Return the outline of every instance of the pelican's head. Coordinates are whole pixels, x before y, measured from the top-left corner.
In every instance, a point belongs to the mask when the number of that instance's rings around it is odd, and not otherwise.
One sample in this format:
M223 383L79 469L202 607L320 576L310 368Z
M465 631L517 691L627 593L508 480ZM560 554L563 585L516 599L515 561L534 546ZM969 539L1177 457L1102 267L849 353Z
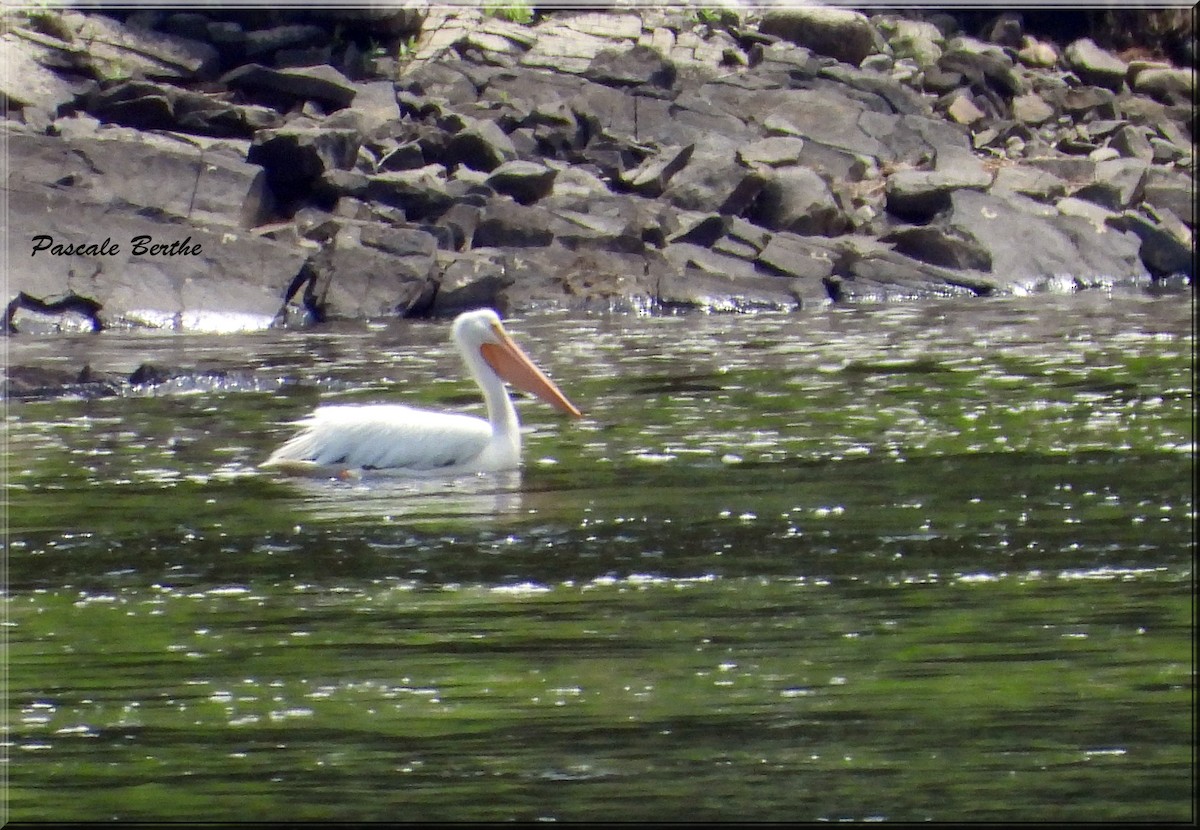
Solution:
M461 313L454 321L452 327L452 337L456 343L476 348L487 342L497 342L496 331L505 332L499 315L489 307Z
M480 367L478 359L482 359L483 365L498 377L539 398L560 411L577 418L583 415L511 338L495 311L486 308L460 314L453 323L452 336L473 371Z

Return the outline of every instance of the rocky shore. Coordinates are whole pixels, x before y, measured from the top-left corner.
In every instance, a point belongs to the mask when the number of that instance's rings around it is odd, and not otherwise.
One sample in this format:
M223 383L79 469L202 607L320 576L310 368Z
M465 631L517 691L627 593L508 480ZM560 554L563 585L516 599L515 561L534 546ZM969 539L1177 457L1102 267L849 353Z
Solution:
M0 47L7 118L1 127L8 206L6 331L142 326L221 331L377 317L445 315L486 303L508 312L546 306L625 310L796 308L828 303L1125 287L1135 290L1187 289L1194 277L1194 19L1192 10L1110 13L1103 37L1094 12L1049 25L1034 13L861 12L835 8L678 8L547 12L522 6L494 9L416 7L368 10L4 11Z

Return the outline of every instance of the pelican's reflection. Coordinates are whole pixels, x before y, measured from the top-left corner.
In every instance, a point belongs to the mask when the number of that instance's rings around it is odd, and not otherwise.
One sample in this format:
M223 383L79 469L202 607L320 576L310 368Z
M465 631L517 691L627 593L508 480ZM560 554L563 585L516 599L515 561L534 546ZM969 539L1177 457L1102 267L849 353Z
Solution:
M516 515L521 512L525 496L521 489L521 471L510 471L470 474L452 477L417 478L367 472L359 477L343 480L317 479L299 479L294 481L307 511L317 520L363 520L378 519L411 525L436 524L458 520L479 522Z

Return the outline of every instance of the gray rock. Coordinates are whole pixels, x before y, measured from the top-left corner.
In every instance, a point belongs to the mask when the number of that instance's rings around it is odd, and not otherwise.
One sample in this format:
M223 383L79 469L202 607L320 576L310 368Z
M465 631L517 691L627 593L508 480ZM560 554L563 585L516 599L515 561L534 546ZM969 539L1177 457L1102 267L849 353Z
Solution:
M552 193L555 198L567 200L579 199L585 203L588 199L608 193L608 187L598 176L580 166L564 166L555 178Z
M722 238L729 228L733 218L715 213L691 213L681 219L681 227L679 231L670 235L667 241L672 244L687 243L705 248L709 248Z
M505 162L516 159L517 151L512 141L499 125L490 120L481 119L473 121L452 136L446 147L444 159L447 164L463 164L472 169L487 172L493 171Z
M622 185L634 192L647 196L656 197L662 195L671 179L676 174L688 164L696 145L689 145L684 147L665 147L646 159L634 169L621 173L619 179Z
M436 225L446 229L450 235L450 244L441 247L458 251L469 249L474 245L474 234L484 209L476 205L459 202L452 205L436 219Z
M370 318L404 316L423 312L432 304L437 278L434 240L429 235L416 251L410 246L406 253L400 255L361 243L343 230L332 246L326 248L306 272L307 279L294 285L289 300L302 297L304 306L319 320L346 318Z
M89 95L88 111L102 121L119 124L137 129L169 129L176 125L174 102L175 97L165 86L145 81L126 81Z
M888 301L946 296L986 296L1000 291L1000 283L988 275L975 272L958 271L913 259L891 250L875 249L860 253L847 252L845 264L833 275L824 281L832 299L839 302Z
M715 251L705 246L686 242L677 242L667 245L662 251L663 257L680 272L694 270L709 274L719 274L738 278L761 276L756 270L752 261Z
M899 229L880 237L880 241L893 244L897 252L922 262L954 269L988 272L992 270L992 258L990 252L973 237L966 234L958 227L932 225Z
M1013 118L1020 122L1033 125L1041 124L1056 116L1055 109L1036 93L1028 93L1015 97L1012 101L1012 112Z
M539 206L524 206L505 199L493 199L485 206L475 231L473 244L477 247L538 247L550 245L554 238L554 232L550 229L553 222L551 214Z
M1152 161L1154 154L1154 149L1150 142L1145 129L1130 125L1125 125L1114 134L1110 141L1110 145L1124 157L1139 159L1145 161Z
M1031 197L1040 201L1047 201L1063 196L1067 191L1067 184L1063 179L1051 172L1022 164L1023 165L1002 166L996 172L990 191L994 193L1012 192Z
M558 71L578 74L585 71L599 52L614 45L631 46L641 33L641 21L635 14L626 16L581 14L572 17L553 19L537 27L538 37L532 47L521 56L520 63L525 66L554 68Z
M74 41L87 44L88 60L96 76L114 80L135 77L154 79L190 79L211 77L218 67L218 52L209 44L124 24L104 15L67 12L61 15L62 23L71 30Z
M826 89L861 102L869 109L885 114L926 115L931 111L928 103L906 85L880 73L864 68L856 68L841 63L820 70L818 81L812 87L816 89Z
M1086 135L1091 141L1099 141L1110 137L1128 123L1122 119L1106 119L1100 118L1076 126L1076 132Z
M383 128L392 124L401 117L395 93L395 85L389 81L364 81L354 83L355 93L352 107L342 112L352 112L362 118L360 129L367 135L374 135L381 132ZM338 118L339 112L330 118Z
M681 145L692 143L694 136L694 113L676 111L669 101L660 98L628 94L619 90L597 84L587 84L569 103L578 121L593 135L638 144Z
M1018 57L1021 63L1027 66L1047 69L1055 66L1059 59L1059 54L1054 44L1039 40L1027 34L1022 40L1022 45L1018 52Z
M362 245L394 256L413 259L423 268L431 267L437 245L435 237L428 231L415 227L394 227L372 222L368 222L357 226L350 225L344 226L353 228L352 239ZM339 236L339 242L346 236L344 230Z
M1165 209L1155 216L1136 211L1126 211L1109 223L1115 228L1130 233L1140 240L1140 257L1152 275L1159 278L1182 275L1194 281L1195 259L1195 238L1179 219Z
M725 236L714 243L714 248L720 250L728 250L732 253L735 248L740 251L737 255L753 258L764 249L774 235L759 226L738 217L731 217L725 230ZM818 240L809 240L814 242Z
M552 233L556 242L574 250L586 248L600 248L610 250L643 250L645 246L640 233L633 232L627 219L617 210L612 209L615 203L598 200L590 205L581 205L579 210L547 203L546 207L554 216Z
M1073 116L1080 116L1090 113L1097 113L1103 117L1115 115L1115 106L1116 96L1113 91L1099 86L1090 85L1045 91L1042 94L1052 99L1059 109Z
M1096 173L1096 162L1086 158L1063 156L1031 156L1022 161L1023 166L1047 172L1070 184L1079 185L1085 184L1094 180Z
M258 130L279 126L282 122L282 116L273 109L251 105L233 104L214 96L188 90L160 82L132 80L120 82L89 95L87 99L88 111L103 121L141 129L167 129L203 135L230 137L250 137Z
M266 58L283 49L302 49L325 44L329 37L328 29L315 25L294 23L280 25L246 32L242 44L242 53L246 58L257 61Z
M220 81L227 86L260 96L269 102L279 102L280 109L288 109L297 102L316 101L331 111L351 105L357 93L355 85L338 70L327 65L281 69L274 69L251 63L237 67L221 77Z
M1175 143L1153 135L1149 140L1152 150L1152 161L1156 164L1168 164L1182 160L1189 155L1189 150L1182 147Z
M759 197L751 211L751 219L769 229L792 232L805 235L832 236L845 231L849 225L848 220L823 178L805 167L785 167L773 171L768 178Z
M1120 211L1130 207L1136 200L1140 199L1149 164L1139 159L1114 158L1110 160L1097 162L1095 172L1095 181L1078 189L1074 195L1101 205L1111 210Z
M13 31L0 35L0 65L5 66L5 72L0 75L0 104L13 109L31 107L42 108L55 116L68 107L91 88L92 83L82 77L50 70L35 58L42 50L36 45L23 40Z
M1055 209L1015 195L1001 197L960 188L951 195L951 205L943 219L946 227L965 238L972 238L991 257L992 267L990 273L999 285L1008 289L1031 289L1050 281L1066 279L1086 284L1099 275L1116 280L1139 280L1149 276L1138 253L1139 243L1131 234L1115 232L1110 229L1099 230L1087 219L1063 216Z
M516 67L495 72L477 92L473 94L495 112L510 111L513 122L528 126L574 127L578 124L570 103L583 89L593 85L576 76L560 74L545 70ZM462 100L461 94L449 100Z
M380 154L375 166L378 172L419 169L427 164L419 142L409 141L404 143L394 144L389 142L380 148Z
M656 259L637 254L595 250L571 250L556 244L551 246L503 251L495 254L505 273L518 276L510 285L499 292L496 298L496 307L503 311L545 305L588 309L630 311L636 309L648 309L653 301L659 271L669 270L669 266Z
M1189 104L1193 101L1195 76L1194 69L1170 67L1150 67L1137 72L1133 80L1133 89L1138 94L1147 95L1164 104Z
M889 176L885 185L886 205L889 212L906 219L927 219L947 207L952 193L962 189L983 190L992 184L992 176L976 164L966 163L958 165L948 164L941 169L929 170L900 169Z
M676 272L668 272L658 280L656 302L663 308L689 308L710 311L743 312L762 310L795 310L804 305L827 300L824 291L806 292L799 281L773 276L735 276L691 268ZM805 294L809 296L805 304Z
M984 118L986 113L975 105L969 96L957 90L952 96L951 102L946 108L946 112L957 124L970 125Z
M307 253L225 225L210 228L108 202L83 201L72 193L45 188L9 190L10 224L6 237L11 261L25 264L7 275L10 299L20 293L44 300L73 296L94 304L96 322L102 326L142 326L184 330L223 331L266 328L280 310L286 291L300 273ZM56 244L99 244L106 238L119 247L115 254L48 256L45 251L30 257L34 235L50 235ZM149 245L175 245L176 255L148 255ZM147 253L137 254L133 240L141 237Z
M550 194L558 172L541 164L527 161L515 160L502 163L489 174L486 180L488 185L497 192L511 197L521 204L530 204Z
M942 47L945 40L940 30L930 22L895 18L890 18L884 15L873 18L877 28L884 36L894 56L899 59L912 58L921 69L934 66L943 53Z
M1003 12L987 25L984 36L987 41L1005 46L1015 50L1021 43L1023 32L1023 23L1020 15L1009 12Z
M1158 210L1168 210L1190 227L1194 226L1195 216L1195 184L1191 177L1183 173L1154 166L1148 169L1143 188L1143 197L1146 204Z
M400 208L410 221L437 220L457 199L449 192L444 168L439 165L428 165L420 169L388 172L368 176L365 199Z
M1094 202L1076 197L1065 197L1056 201L1055 206L1063 216L1073 216L1086 219L1099 228L1103 228L1108 221L1119 214Z
M255 134L247 156L248 160L265 168L273 190L280 198L287 200L303 196L309 187L325 172L336 169L349 170L356 161L361 138L357 131L291 124L280 128L261 130Z
M250 227L264 220L273 208L263 169L220 151L207 151L186 143L164 139L125 140L105 137L56 138L51 136L14 133L7 137L6 187L54 187L89 202L128 204L198 223Z
M644 45L636 45L626 50L612 49L601 50L591 61L582 75L588 80L605 85L621 87L650 86L668 89L674 84L676 73L675 65L655 49Z
M494 250L473 250L450 256L442 263L438 290L434 298L431 311L438 316L454 315L466 310L488 306L493 307L503 307L502 292L516 281L514 276L507 271L498 252Z
M1089 38L1082 38L1069 44L1064 51L1064 57L1067 63L1086 84L1091 84L1113 90L1118 92L1124 83L1128 70L1128 64L1107 51L1099 47Z
M685 87L667 108L666 117L675 131L667 134L675 136L674 143L696 143L700 148L733 147L742 142L758 138L761 134L747 123L745 104L745 92L729 78L719 78L695 87Z
M748 105L745 114L750 121L760 123L769 134L801 136L809 144L818 143L854 155L865 155L880 158L895 158L884 142L863 128L864 107L859 103L826 90L796 90L783 94L763 94L760 106ZM895 116L882 118L889 124L895 125Z
M985 85L1001 95L1011 97L1028 92L1028 86L1022 75L1015 70L1011 56L1003 48L967 37L960 36L948 41L936 67L943 71L958 73L979 92Z
M747 192L748 185L742 185L752 174L736 162L733 149L721 150L698 148L691 157L688 164L671 178L663 194L666 200L680 209L707 212L717 211L728 203L741 188L738 204L730 212L739 213L747 207L761 187L763 180L759 176L757 189L752 194Z
M826 55L856 66L877 48L878 36L865 15L851 10L819 7L772 8L764 13L759 28L760 32L780 37L806 48L817 54Z
M800 161L805 142L801 138L788 136L769 137L746 145L737 151L738 161L750 168L761 165L772 167L795 164Z
M831 275L833 271L833 257L828 248L809 239L792 233L780 232L771 235L768 242L756 256L754 261L768 272L808 281L819 281Z
M402 114L419 118L436 112L451 101L473 100L478 94L478 88L461 66L444 61L425 63L406 73L396 82L397 98Z

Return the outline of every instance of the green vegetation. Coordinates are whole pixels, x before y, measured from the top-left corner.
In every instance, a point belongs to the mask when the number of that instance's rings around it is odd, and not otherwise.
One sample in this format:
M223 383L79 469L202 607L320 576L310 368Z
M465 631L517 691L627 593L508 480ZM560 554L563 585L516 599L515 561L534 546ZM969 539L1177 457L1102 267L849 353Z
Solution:
M734 26L739 23L737 12L731 9L702 7L695 10L695 18L698 23L708 26L713 29Z
M536 16L533 7L527 3L518 1L516 2L492 3L485 3L483 7L485 14L520 24L531 24Z

